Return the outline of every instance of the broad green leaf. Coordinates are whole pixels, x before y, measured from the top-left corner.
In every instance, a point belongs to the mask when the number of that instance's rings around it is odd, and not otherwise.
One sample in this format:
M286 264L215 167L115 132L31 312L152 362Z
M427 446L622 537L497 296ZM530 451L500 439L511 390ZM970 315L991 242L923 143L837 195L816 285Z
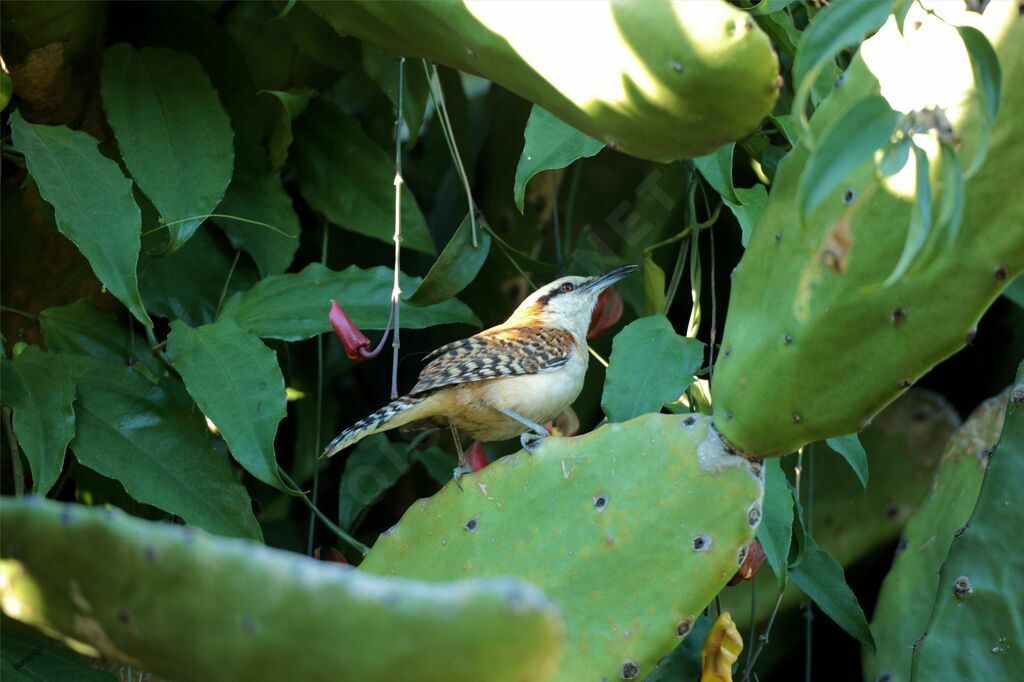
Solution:
M133 498L178 516L190 524L216 534L261 539L261 532L253 513L249 496L227 461L214 446L200 415L177 403L169 393L127 366L85 356L62 355L62 360L75 379L77 391L75 407L76 433L70 447L79 461L100 474L119 481Z
M904 247L896 266L883 285L888 287L903 277L923 248L931 231L932 221L932 194L927 153L915 144L913 148L916 166L915 201Z
M602 398L602 407L609 420L614 422L625 421L645 413L659 411L662 404L677 399L690 384L704 357L704 345L697 340L678 335L667 318L661 314L636 320L628 325L614 337Z
M969 26L959 26L958 30L970 57L975 87L975 96L979 105L981 117L978 139L973 158L964 176L969 178L980 168L987 153L989 137L1000 104L1002 79L1001 67L996 52L986 36L976 28Z
M1024 276L1019 276L1015 278L1003 292L1003 295L1010 300L1023 309L1024 309Z
M117 682L118 678L112 672L89 665L83 656L48 637L28 632L24 630L4 627L2 635L3 646L0 650L0 675L6 682L44 682L62 680L78 682Z
M759 0L750 10L757 15L766 15L784 10L796 0Z
M312 100L294 127L293 157L298 171L300 192L312 208L322 213L333 223L340 227L390 243L393 239L395 194L394 187L395 161L368 137L356 119L321 96ZM403 186L401 214L403 245L415 250L434 254L435 248L424 218L411 191Z
M107 120L114 132L124 162L138 186L152 202L168 226L171 250L179 248L221 201L231 179L234 162L233 133L230 120L199 61L190 54L162 48L145 48L138 50L123 42L104 51L100 88Z
M892 4L891 0L858 0L831 3L815 16L803 33L798 47L792 71L794 87L799 90L812 72L818 69L843 49L859 43L867 34L881 27L890 14Z
M796 28L792 16L787 12L774 12L770 13L757 14L755 18L758 25L771 39L780 51L791 59L795 56L802 32Z
M405 300L412 306L426 306L442 302L455 296L474 280L488 256L491 240L490 233L482 228L477 230L478 245L474 247L472 243L472 225L468 214L454 234L417 289Z
M123 175L117 164L99 153L97 140L85 133L62 126L45 126L26 123L17 111L10 118L14 146L24 154L28 170L38 187L41 197L53 207L58 230L74 242L104 285L146 326L153 326L139 294L136 270L140 248L141 212L132 195L132 182Z
M384 434L377 434L361 440L355 450L348 456L340 482L339 493L339 524L343 529L351 530L361 512L376 501L381 495L395 484L408 468L409 459L404 446L391 443Z
M280 175L269 167L265 158L240 165L222 201L216 210L218 214L233 216L237 219L216 217L215 222L227 235L234 247L251 255L263 277L282 273L290 266L299 243L300 224L290 196L283 187Z
M842 567L827 553L819 547L811 537L807 536L803 559L798 566L791 566L789 572L794 583L815 602L817 606L847 633L861 642L873 652L875 647L868 623L855 595L846 583Z
M538 105L533 105L524 133L525 143L517 166L514 183L514 196L516 205L522 214L524 210L525 189L531 178L542 171L565 168L580 158L592 157L605 147L603 143L574 128Z
M821 133L801 175L798 191L798 203L801 220L805 220L856 167L873 158L876 150L886 144L892 135L900 115L891 109L886 100L878 94L862 99L852 106Z
M941 162L942 184L936 220L936 230L938 234L945 236L945 243L947 247L952 246L958 235L964 212L964 177L956 150L950 145L943 143L941 147Z
M34 491L40 494L48 494L63 469L66 449L75 432L75 420L72 405L75 398L75 387L71 378L60 363L51 355L31 346L11 360L1 359L2 383L0 387L0 402L13 409L13 426L15 434L31 470Z
M314 89L304 87L285 91L279 90L266 90L262 92L274 96L279 102L279 114L268 142L270 166L275 170L281 169L288 155L288 150L293 140L292 125L295 119L304 112L310 100L318 93Z
M172 253L153 256L143 254L139 263L139 283L147 308L155 315L170 319L181 319L194 326L210 323L215 319L218 302L227 284L227 295L250 287L257 279L254 269L245 263L239 262L232 271L233 261L229 247L220 244L208 227L200 230L178 250Z
M408 143L411 147L416 144L430 97L430 87L419 59L406 60L403 70L402 114L403 120L408 128ZM369 43L363 42L362 47L363 69L385 94L396 108L398 104L398 56Z
M304 4L298 4L284 15L284 23L296 47L316 62L336 71L350 71L358 62L358 42L353 38L343 38L315 12Z
M286 414L285 384L276 354L255 336L241 329L230 319L222 319L215 323L194 328L179 320L172 322L167 342L168 359L180 374L189 392L206 417L214 423L222 435L233 457L250 473L264 483L283 490L288 489L279 477L274 442L279 424Z
M383 329L387 322L393 278L392 271L384 266L363 270L353 265L340 272L331 270L315 262L298 273L279 275L263 279L247 291L238 293L227 300L221 318L231 318L242 328L260 337L296 341L330 330L328 315L331 299L337 299L351 319L362 329ZM450 299L442 303L426 307L414 307L402 302L400 306L401 328L423 328L439 324L456 323L478 325L479 321L468 307L456 299ZM414 290L420 284L420 279L401 274L400 281L403 290Z
M725 202L737 219L741 229L741 243L745 248L749 242L751 234L768 202L768 192L764 185L756 184L750 188L736 188L735 192L739 203Z
M454 470L458 463L455 456L439 447L435 446L424 450L417 450L412 453L411 459L422 464L431 478L443 486L452 480Z
M732 175L733 158L735 146L733 141L718 148L710 154L692 159L693 163L704 179L724 200L739 203L734 187Z
M826 439L827 445L835 452L842 455L856 475L864 489L867 489L869 472L867 455L856 433L838 437Z
M787 579L787 568L793 531L793 512L794 508L792 494L779 458L769 458L764 460L765 472L765 497L763 505L763 517L757 535L765 551L765 555L775 574L781 590Z
M652 315L663 314L666 300L666 280L664 270L653 260L653 252L648 251L643 254L641 269L644 291L644 300L643 313L648 316Z

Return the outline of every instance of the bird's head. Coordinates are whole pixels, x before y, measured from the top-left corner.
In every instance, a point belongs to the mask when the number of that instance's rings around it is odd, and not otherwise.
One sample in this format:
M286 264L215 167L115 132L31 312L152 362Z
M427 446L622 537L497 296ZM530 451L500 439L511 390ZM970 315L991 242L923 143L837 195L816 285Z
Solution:
M551 326L571 331L579 338L585 338L593 311L601 292L616 282L639 269L636 265L624 265L599 275L589 277L581 276L567 276L556 280L536 290L522 302L513 314L510 321Z

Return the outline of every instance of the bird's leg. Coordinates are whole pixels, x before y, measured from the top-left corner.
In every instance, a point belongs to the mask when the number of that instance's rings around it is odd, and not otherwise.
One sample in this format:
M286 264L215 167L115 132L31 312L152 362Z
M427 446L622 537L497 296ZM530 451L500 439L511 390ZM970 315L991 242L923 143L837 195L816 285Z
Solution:
M540 445L543 440L548 437L549 433L543 426L524 417L506 408L496 407L497 410L527 427L528 431L522 433L520 437L522 447L528 452L534 452Z
M458 466L454 469L453 478L457 486L461 489L461 485L458 480L464 475L472 472L472 468L469 465L462 448L460 435L457 428L454 423L449 420L449 426L458 457Z

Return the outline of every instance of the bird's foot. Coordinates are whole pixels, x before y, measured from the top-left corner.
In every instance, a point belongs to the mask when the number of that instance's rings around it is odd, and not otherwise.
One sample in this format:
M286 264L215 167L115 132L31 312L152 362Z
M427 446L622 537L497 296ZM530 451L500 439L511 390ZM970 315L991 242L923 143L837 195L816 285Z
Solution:
M524 450L530 453L535 452L542 444L549 434L546 431L543 435L530 431L528 431L521 434L520 438L521 444Z
M453 479L457 487L462 491L462 486L460 482L461 477L467 474L472 473L472 468L467 465L462 465L455 468L453 472Z

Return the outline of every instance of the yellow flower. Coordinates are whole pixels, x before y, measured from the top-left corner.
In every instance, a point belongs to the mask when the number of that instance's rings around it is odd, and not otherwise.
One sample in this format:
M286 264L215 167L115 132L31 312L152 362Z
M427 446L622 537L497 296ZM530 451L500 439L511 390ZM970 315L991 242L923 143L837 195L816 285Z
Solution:
M743 649L743 643L742 638L731 617L730 612L722 612L708 634L702 650L702 671L701 682L732 682L732 666L737 660Z

